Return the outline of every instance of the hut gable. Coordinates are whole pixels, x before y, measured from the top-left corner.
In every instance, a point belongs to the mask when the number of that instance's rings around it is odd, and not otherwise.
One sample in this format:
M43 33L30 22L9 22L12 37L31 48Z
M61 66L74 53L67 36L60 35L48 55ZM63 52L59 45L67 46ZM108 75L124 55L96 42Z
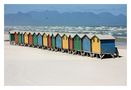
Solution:
M80 38L78 34L76 34L73 38L79 37Z
M69 37L65 34L63 34L62 37L62 39L66 39L65 40Z
M47 33L43 33L43 36L46 37L47 37Z
M69 35L72 39L76 34L69 34Z
M57 37L61 37L62 36L58 33L55 35L53 36Z
M38 33L38 36L42 36L42 34L40 33Z

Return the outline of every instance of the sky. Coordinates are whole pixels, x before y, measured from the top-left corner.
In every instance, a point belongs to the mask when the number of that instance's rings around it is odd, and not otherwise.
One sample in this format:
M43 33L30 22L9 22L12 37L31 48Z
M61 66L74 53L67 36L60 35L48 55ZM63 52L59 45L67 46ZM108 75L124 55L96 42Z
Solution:
M22 13L33 11L43 11L48 10L53 11L51 10L56 11L58 11L62 13L63 12L91 12L95 13L108 12L114 15L117 15L122 14L127 15L127 5L125 4L5 4L4 8L5 14L11 13L24 12Z

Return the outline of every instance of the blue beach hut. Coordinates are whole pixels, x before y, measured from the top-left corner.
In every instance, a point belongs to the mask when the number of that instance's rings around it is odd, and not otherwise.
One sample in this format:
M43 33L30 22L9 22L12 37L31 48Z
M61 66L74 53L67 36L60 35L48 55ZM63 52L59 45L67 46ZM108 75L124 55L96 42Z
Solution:
M57 49L61 49L62 48L62 44L61 35L59 33L55 36L56 42L56 47Z
M97 54L101 57L99 58L103 58L105 56L103 55L109 54L113 56L114 58L114 54L116 54L115 42L115 38L113 36L109 35L95 35L91 38L92 44L92 53Z
M41 32L39 33L38 34L38 46L41 47L43 46L43 42L42 37L43 33Z
M24 34L25 33L21 32L22 38L22 45L24 45Z
M86 53L91 53L91 38L94 36L91 34L85 34L82 38L82 51Z

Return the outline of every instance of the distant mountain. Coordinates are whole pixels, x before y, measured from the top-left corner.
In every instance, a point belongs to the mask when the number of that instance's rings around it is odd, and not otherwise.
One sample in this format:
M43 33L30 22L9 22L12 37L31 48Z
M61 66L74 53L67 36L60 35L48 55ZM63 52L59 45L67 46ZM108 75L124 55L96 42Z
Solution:
M126 16L121 14L117 16L113 15L110 13L105 12L98 14L97 14L90 12L75 12L69 13L71 12L60 13L56 11L44 11L42 12L33 11L25 13L19 12L15 14L5 14L4 21L5 21L5 25L31 25L36 26L51 25L55 25L59 26L57 25L72 26L99 26L103 25L108 26L126 26L127 22L127 18Z

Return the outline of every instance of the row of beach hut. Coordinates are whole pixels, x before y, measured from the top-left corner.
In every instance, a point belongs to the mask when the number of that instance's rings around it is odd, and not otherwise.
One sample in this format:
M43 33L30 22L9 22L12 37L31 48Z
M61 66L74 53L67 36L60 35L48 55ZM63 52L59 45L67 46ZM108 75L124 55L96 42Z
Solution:
M59 33L41 32L31 32L15 31L11 31L9 32L10 38L10 42L11 44L27 46L34 47L42 48L51 50L58 51L66 52L75 54L86 55L93 57L98 57L102 59L105 55L112 55L110 56L115 57L119 55L117 48L115 46L115 38L113 36L109 35L102 35L84 34L77 34L63 33Z

